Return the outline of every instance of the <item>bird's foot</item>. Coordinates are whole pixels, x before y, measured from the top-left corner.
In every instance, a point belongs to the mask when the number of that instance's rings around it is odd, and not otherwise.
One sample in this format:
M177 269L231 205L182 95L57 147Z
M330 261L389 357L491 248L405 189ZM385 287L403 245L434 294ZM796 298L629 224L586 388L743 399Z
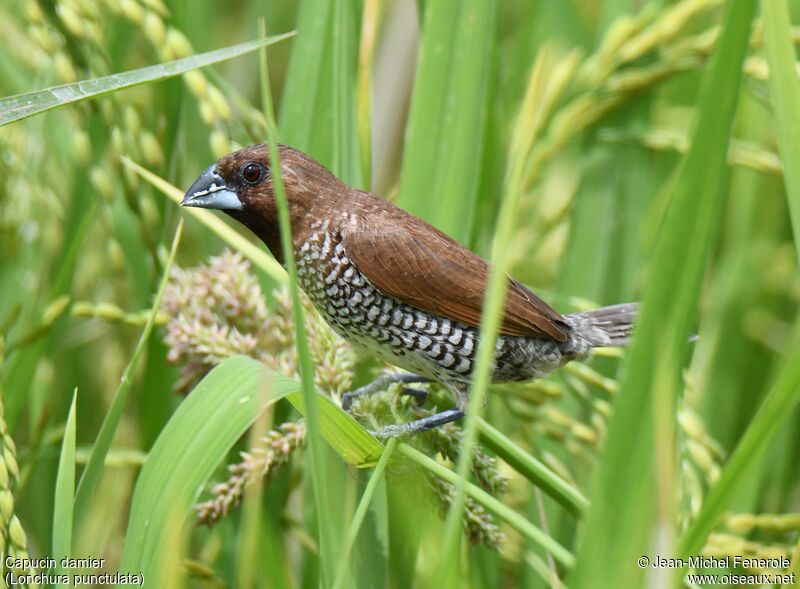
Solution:
M394 373L381 376L370 383L353 391L346 393L342 396L342 407L346 412L350 407L354 398L364 395L372 394L385 389L389 385L397 383L429 383L430 379L411 373ZM424 392L416 389L404 389L404 393L413 395L416 399L420 398L420 393L428 394Z
M369 433L378 438L389 438L415 434L432 429L464 417L464 413L461 409L453 408L432 415L406 423L389 425L383 427L376 431L370 431Z

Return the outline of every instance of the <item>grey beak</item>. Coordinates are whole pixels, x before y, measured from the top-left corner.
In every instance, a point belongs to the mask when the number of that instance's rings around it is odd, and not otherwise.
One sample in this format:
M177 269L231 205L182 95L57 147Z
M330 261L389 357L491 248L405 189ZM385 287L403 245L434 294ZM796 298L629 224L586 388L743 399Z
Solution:
M211 209L228 210L243 210L243 206L235 191L229 188L224 180L216 171L214 164L200 175L188 190L181 202L181 206L185 206Z

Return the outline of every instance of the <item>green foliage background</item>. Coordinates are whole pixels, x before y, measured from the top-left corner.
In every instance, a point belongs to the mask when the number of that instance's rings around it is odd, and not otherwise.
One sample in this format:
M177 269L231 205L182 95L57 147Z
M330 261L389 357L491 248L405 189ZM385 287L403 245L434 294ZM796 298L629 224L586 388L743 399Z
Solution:
M7 0L0 2L0 93L6 97L151 66L256 39L261 17L270 36L296 30L297 36L271 43L266 79L255 52L199 71L191 61L95 83L91 99L86 85L0 100L0 324L4 446L0 482L0 532L5 553L104 557L109 571L144 571L149 586L309 587L313 586L636 587L660 581L635 564L639 555L783 554L800 567L800 413L800 345L797 330L800 198L798 6L784 0L682 0L678 2L479 0L254 0L232 3L167 0ZM190 505L247 443L238 439L266 412L278 421L306 407L300 384L239 356L225 362L185 400L172 392L179 372L168 363L157 296L171 264L195 265L230 244L252 260L262 286L272 288L288 280L272 261L212 215L185 217L169 198L224 152L268 137L262 85L272 88L279 140L308 152L352 185L374 190L439 227L529 285L562 311L632 300L644 302L640 333L625 361L606 357L559 372L538 387L555 397L541 405L524 404L525 391L491 386L483 422L478 402L465 428L502 459L510 493L495 499L472 483L459 488L501 522L507 538L498 551L460 543L462 498L457 492L448 523L416 500L422 484L410 464L458 483L470 465L433 461L403 442L382 446L326 399L317 407L323 445L310 444L306 455L212 529L192 529ZM683 574L676 573L657 586L682 585Z

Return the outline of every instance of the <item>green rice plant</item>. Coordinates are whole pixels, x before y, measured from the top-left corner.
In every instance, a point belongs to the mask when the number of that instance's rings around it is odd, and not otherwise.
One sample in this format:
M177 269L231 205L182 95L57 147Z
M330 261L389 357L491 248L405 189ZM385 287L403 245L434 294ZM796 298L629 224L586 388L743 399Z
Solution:
M75 412L77 397L77 391L75 391L65 427L63 443L59 463L58 477L56 483L54 512L52 555L57 564L55 574L59 575L66 574L67 570L61 565L62 559L72 557L73 511L75 476L76 430L76 416Z
M449 0L426 4L418 69L407 132L408 151L403 163L398 204L413 213L427 219L441 229L462 242L466 242L472 233L472 213L475 209L486 105L496 2L485 0L462 2Z
M142 574L150 582L162 584L176 564L167 559L175 553L167 550L167 542L173 538L172 529L181 529L196 494L231 447L253 422L264 407L297 390L297 383L269 372L261 364L235 356L211 373L179 409L152 449L141 475L133 500L126 546L121 565L121 571ZM214 446L195 444L198 423L209 433ZM177 469L173 459L176 454L185 459Z
M181 237L183 224L179 222L166 265L164 274L155 297L149 319L143 329L139 342L123 375L108 412L99 431L98 436L86 466L82 474L75 493L75 519L80 521L84 513L103 465L129 395L132 376L143 353L157 316L161 298L165 289L170 267L177 251Z
M335 589L343 588L348 579L348 562L359 531L371 502L377 486L380 482L387 465L398 444L397 437L388 441L379 461L374 470L362 495L357 509L353 517L342 551L342 564L339 569L333 585Z
M753 1L690 0L636 5L620 2L303 0L299 2L182 3L175 0L22 0L0 6L0 238L0 341L4 342L0 530L4 555L102 557L107 571L145 575L148 586L527 587L685 585L686 573L638 569L638 556L787 556L787 570L733 569L734 574L798 572L797 457L798 157L797 6L787 1L764 2L753 19ZM303 149L356 188L389 182L387 196L495 262L483 335L494 334L506 271L530 286L562 312L642 298L644 312L631 350L600 353L534 383L488 385L488 336L466 422L383 446L366 429L426 415L453 402L435 383L422 407L396 386L341 411L341 394L391 370L338 338L296 291L296 280L244 232L214 212L176 208L188 181L234 147L270 139ZM269 43L269 72L251 53ZM185 214L180 244L173 238Z
M786 163L784 172L786 188L794 233L796 236L800 231L800 215L798 211L800 199L800 167L796 162L800 161L800 138L790 131L793 118L800 107L800 82L797 77L796 68L796 52L792 44L791 23L787 4L782 1L764 5L764 41L770 72L769 80L778 131L780 154Z
M576 587L596 586L601 578L603 586L640 585L645 569L629 566L641 553L647 537L655 526L664 527L666 534L676 520L674 497L675 473L673 442L676 438L675 415L680 389L681 358L685 355L703 270L719 221L723 198L721 188L737 95L732 91L722 103L715 90L721 86L737 89L754 9L753 3L730 3L720 40L703 88L692 145L670 186L670 204L655 247L652 274L645 292L641 319L606 442L604 462L600 466L591 500L598 508L590 510L573 582ZM635 515L627 508L635 497L638 503ZM616 539L614 543L601 542L609 533Z
M280 127L285 141L323 161L323 152L320 144L318 126L321 122L320 117L326 115L329 108L330 93L319 87L326 50L326 41L329 37L329 27L333 21L329 16L331 3L323 0L305 2L301 4L298 16L298 35L289 66L290 70L284 89L283 106L280 115Z
M740 480L781 427L800 401L800 369L797 362L798 356L796 339L791 341L785 366L778 375L774 386L768 393L761 406L723 469L719 479L704 502L700 513L681 538L678 548L680 554L691 554L701 548L706 537L712 530L730 501L735 490L736 481Z
M8 555L25 559L28 555L26 535L15 512L14 486L19 478L19 469L16 456L16 446L8 431L8 429L2 414L3 408L0 400L0 432L2 436L2 462L0 483L0 495L2 502L2 511L0 515L0 555L3 561L2 570L4 575L8 570L5 564L5 559ZM2 367L4 356L4 340L0 336L0 367Z
M510 263L508 244L517 212L517 204L522 193L525 180L526 167L542 121L542 111L546 110L548 101L542 77L546 59L538 61L539 68L534 68L512 142L505 197L501 205L492 251L492 268L488 280L486 298L481 320L482 337L477 351L476 362L465 424L464 448L459 459L457 493L448 517L448 523L441 560L441 569L446 586L455 586L458 582L457 570L453 569L459 561L460 522L464 505L466 477L472 460L472 449L477 439L479 418L484 399L485 390L489 384L496 339L499 329L507 285L507 273Z
M336 540L333 527L333 507L327 494L330 478L324 463L320 421L314 385L314 367L310 354L302 307L292 240L289 206L280 171L281 166L278 148L278 137L274 117L270 87L268 81L267 57L266 50L261 50L260 57L262 88L262 97L267 124L271 166L278 172L272 177L278 212L282 253L287 270L290 296L292 301L293 321L295 330L304 405L308 431L307 435L310 466L310 485L316 511L318 530L317 534L321 558L321 582L325 585L331 584L336 574ZM352 165L356 164L356 160L347 158L338 162L346 161ZM336 119L342 113L334 113ZM339 129L339 134L344 133L344 129ZM344 158L344 154L335 149Z

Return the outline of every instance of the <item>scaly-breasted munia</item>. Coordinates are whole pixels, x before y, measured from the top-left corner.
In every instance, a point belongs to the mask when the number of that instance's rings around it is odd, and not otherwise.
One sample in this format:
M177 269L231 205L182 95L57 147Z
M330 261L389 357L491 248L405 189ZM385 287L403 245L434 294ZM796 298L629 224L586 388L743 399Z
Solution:
M488 262L427 223L371 193L348 187L320 164L301 152L284 145L279 147L282 177L289 206L293 246L300 286L333 329L345 339L371 351L389 363L413 372L396 378L402 382L439 381L454 393L457 407L417 421L384 427L378 434L386 436L425 430L463 417L480 336L479 325L489 270ZM563 316L518 282L510 279L496 347L492 376L492 382L526 381L541 377L572 359L586 357L594 347L623 345L627 342L639 306L631 303ZM273 175L267 145L255 145L229 154L207 169L188 190L181 205L221 210L251 229L266 245L278 261L282 262L277 206L273 192Z

